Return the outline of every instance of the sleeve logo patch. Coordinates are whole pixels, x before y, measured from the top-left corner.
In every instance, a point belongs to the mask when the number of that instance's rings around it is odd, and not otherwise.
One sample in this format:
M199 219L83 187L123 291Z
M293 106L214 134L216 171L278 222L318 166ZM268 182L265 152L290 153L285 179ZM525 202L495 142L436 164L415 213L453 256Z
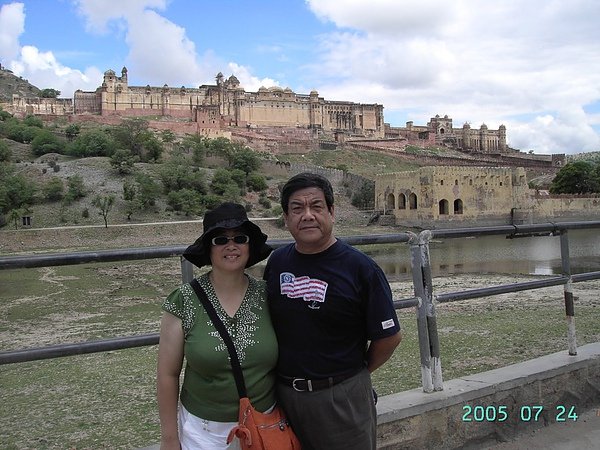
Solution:
M394 326L394 322L393 319L389 319L389 320L384 321L380 324L382 324L382 329L386 329L391 328Z

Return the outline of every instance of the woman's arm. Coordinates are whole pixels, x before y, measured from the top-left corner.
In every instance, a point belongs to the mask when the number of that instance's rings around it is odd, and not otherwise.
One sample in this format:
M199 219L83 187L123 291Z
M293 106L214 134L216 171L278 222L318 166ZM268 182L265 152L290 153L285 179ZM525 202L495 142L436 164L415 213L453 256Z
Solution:
M161 321L158 356L157 379L157 395L161 428L161 450L174 449L180 449L177 424L177 413L179 390L179 379L183 363L184 348L184 336L181 319L169 313L164 312Z

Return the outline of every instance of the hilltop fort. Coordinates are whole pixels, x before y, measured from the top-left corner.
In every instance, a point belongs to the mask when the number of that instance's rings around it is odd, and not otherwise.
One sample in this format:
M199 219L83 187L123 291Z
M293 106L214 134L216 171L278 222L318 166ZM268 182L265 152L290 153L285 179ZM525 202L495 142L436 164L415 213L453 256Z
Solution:
M495 131L483 124L477 129L467 123L456 129L450 117L436 115L425 125L416 125L411 121L404 127L394 127L384 121L383 105L324 99L315 89L308 94L295 93L290 88L262 87L255 92L246 92L235 75L225 78L221 72L216 75L215 84L203 85L196 88L160 86L129 86L127 67L123 67L119 77L111 68L104 73L102 84L93 92L77 90L72 98L42 98L34 92L25 92L21 89L13 93L11 99L2 105L5 110L17 115L34 114L50 119L56 116L67 116L71 122L95 120L104 123L117 123L124 117L146 117L156 129L170 129L175 132L200 134L211 137L224 136L244 141L259 149L277 153L300 147L309 150L319 148L335 148L343 144L356 149L370 149L388 152L402 151L408 144L422 147L443 146L469 154L472 159L500 159L503 164L548 167L556 167L564 164L564 155L527 155L507 145L507 128L502 124ZM496 165L479 160L477 164Z

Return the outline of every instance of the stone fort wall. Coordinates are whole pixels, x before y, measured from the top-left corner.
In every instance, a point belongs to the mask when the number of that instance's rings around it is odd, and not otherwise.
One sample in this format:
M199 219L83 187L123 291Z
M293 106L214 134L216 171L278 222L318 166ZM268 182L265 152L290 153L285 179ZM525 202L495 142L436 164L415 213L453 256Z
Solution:
M510 224L516 220L529 223L553 220L557 218L578 220L600 217L599 197L553 197L536 195L534 190L529 189L524 168L458 167L437 166L439 167L425 167L418 170L377 176L375 184L375 209L386 215L393 216L396 223L408 226L438 228L448 226L462 226Z

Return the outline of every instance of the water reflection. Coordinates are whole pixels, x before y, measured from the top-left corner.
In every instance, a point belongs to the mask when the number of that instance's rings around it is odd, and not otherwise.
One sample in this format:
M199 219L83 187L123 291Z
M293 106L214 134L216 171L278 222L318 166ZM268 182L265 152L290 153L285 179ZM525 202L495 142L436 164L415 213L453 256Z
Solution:
M433 277L459 273L491 273L552 275L562 273L560 246L560 238L556 236L548 236L508 239L504 236L484 236L468 238L436 240L430 243L430 258ZM569 249L572 274L600 270L600 232L596 230L571 230L569 234ZM363 250L376 260L391 280L403 280L411 278L409 245L405 244L374 246Z

